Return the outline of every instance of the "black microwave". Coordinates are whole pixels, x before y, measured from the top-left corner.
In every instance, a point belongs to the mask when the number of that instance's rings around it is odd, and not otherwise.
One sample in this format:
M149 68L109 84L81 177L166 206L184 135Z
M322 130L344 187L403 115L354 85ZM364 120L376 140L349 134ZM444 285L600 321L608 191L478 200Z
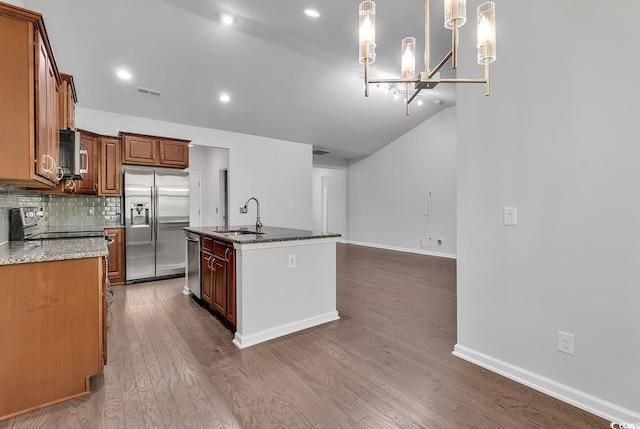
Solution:
M88 152L83 148L80 133L72 130L60 130L60 151L59 164L62 169L62 179L72 180L77 179L82 179L82 175L88 172Z

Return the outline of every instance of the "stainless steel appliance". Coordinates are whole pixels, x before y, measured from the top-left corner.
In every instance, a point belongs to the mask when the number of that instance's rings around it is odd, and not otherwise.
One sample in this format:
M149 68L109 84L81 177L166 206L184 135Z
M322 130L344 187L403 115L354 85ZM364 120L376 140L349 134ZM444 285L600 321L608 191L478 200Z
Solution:
M59 159L62 176L61 179L82 179L82 175L87 173L88 165L88 152L82 146L81 136L79 132L71 130L59 130L60 155Z
M125 223L126 268L125 279L127 283L165 277L183 276L185 272L185 259L186 249L183 228L189 226L189 174L184 172L147 168L125 168L124 173L124 185L123 212Z
M201 248L200 235L186 231L185 230L187 249L187 263L186 282L188 289L193 295L199 299L201 299Z

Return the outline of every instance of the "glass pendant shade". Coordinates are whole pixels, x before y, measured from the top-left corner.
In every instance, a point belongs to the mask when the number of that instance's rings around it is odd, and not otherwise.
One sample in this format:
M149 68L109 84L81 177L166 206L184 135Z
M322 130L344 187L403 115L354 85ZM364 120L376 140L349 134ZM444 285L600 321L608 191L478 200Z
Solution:
M495 2L487 2L480 5L477 9L477 58L479 64L485 64L485 61L492 62L496 59L496 40L495 17Z
M416 39L413 37L407 37L402 40L401 74L401 79L413 79L415 71L415 59Z
M456 27L460 27L466 23L466 0L445 0L444 5L444 24L445 28L450 29Z
M366 62L373 63L376 55L375 50L376 45L375 40L375 12L376 6L373 1L363 1L359 6L359 62L362 64Z

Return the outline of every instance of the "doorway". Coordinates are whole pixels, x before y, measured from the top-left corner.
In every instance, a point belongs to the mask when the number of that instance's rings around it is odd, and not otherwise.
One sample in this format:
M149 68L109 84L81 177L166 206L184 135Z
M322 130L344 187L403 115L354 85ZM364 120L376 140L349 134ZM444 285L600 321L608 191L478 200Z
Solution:
M228 228L229 224L228 208L229 204L228 203L229 199L228 194L228 168L224 168L219 170L219 205L220 209L218 215L218 225L224 225L225 228Z

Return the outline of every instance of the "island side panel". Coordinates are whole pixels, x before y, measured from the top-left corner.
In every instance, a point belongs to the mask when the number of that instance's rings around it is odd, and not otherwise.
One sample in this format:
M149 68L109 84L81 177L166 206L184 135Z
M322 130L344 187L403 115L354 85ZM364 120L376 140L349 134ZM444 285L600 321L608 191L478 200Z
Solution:
M236 246L237 300L237 319L234 343L241 348L249 346L331 321L339 319L336 307L336 239L321 239L319 240L304 240L275 243L240 245ZM296 268L289 268L289 259L290 255L295 255Z

